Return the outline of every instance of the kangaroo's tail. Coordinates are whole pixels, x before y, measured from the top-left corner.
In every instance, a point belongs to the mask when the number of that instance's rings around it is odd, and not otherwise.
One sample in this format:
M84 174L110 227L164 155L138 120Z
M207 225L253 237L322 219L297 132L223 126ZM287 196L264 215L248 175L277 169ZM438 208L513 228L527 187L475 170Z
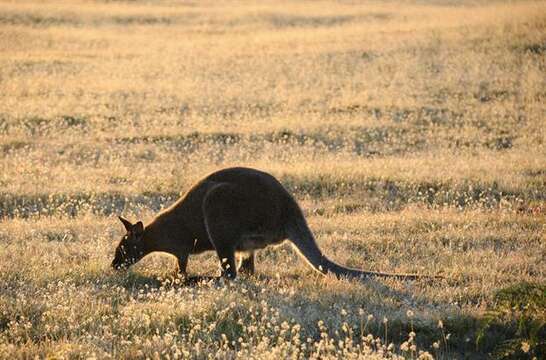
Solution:
M366 271L345 267L334 262L327 258L322 252L318 246L314 237L308 225L300 208L298 207L293 209L285 227L286 234L288 238L311 266L317 271L325 275L329 273L333 274L338 278L350 278L365 279L371 277L392 277L402 279L415 279L424 277L428 277L414 274L396 274L380 272Z

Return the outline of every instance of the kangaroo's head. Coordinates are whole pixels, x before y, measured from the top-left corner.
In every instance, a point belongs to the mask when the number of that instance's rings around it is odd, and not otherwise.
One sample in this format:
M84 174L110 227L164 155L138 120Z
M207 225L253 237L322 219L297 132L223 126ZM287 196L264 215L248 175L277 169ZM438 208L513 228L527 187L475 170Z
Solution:
M127 268L135 263L143 257L143 244L142 239L144 232L143 222L139 221L133 224L120 216L119 219L123 224L127 232L122 238L115 251L115 256L112 262L112 267L117 270Z

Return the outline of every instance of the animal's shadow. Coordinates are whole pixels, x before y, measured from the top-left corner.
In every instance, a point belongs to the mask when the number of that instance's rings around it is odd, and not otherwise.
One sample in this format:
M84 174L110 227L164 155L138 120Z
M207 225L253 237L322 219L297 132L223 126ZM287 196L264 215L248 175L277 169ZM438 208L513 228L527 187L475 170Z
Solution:
M227 280L219 276L204 275L180 276L174 273L164 274L158 277L147 276L130 270L127 274L121 284L127 291L134 292L149 292L161 288L191 288L203 286L221 287L230 284L230 282L243 284L249 288L260 288L269 284L272 286L278 286L277 281L277 277L264 274L256 274L252 275L240 274L236 280ZM414 302L412 286L405 287L405 290L398 290L382 282L378 279L371 277L362 281L366 286L376 292L388 297L398 299L405 299L412 298ZM294 282L311 281L321 282L321 275L314 275L284 274L283 278L288 281ZM420 279L418 280L407 280L408 283L419 282L431 283L432 279ZM437 281L436 286L445 286L448 282L446 278L441 281ZM279 295L279 302L285 302L286 298ZM415 304L417 305L426 305L426 300L422 300L423 304ZM370 299L362 299L368 301Z
M383 314L388 318L390 314L399 314L402 307L415 311L424 310L423 315L431 321L437 321L433 314L427 314L426 309L439 306L457 311L456 306L445 303L441 304L427 298L415 296L415 286L425 286L446 287L453 283L448 279L427 279L405 280L404 285L395 287L382 279L372 277L359 282L352 280L339 280L350 281L350 286L363 287L361 297L354 297L361 291L351 292L348 298L340 291L338 286L330 287L330 282L338 280L325 278L320 275L312 273L302 274L285 274L280 278L274 275L260 273L252 275L241 274L234 280L227 280L218 276L196 275L181 277L173 273L159 274L159 278L130 271L124 278L120 285L126 288L131 294L155 292L159 290L184 289L219 289L226 288L242 297L261 298L274 308L287 310L287 315L304 324L319 319L322 314L326 314L346 306L353 309L359 307L372 314ZM389 338L396 342L401 342L415 324L395 319L389 323ZM303 284L315 283L320 296L310 295L308 290L288 292L282 291L285 287L297 289ZM379 333L384 325L378 317L370 325L369 331ZM467 344L457 340L457 344L466 348ZM421 345L428 344L424 341ZM261 295L265 291L265 295Z
M158 289L163 286L176 287L193 287L207 283L219 283L223 280L218 276L212 276L198 275L182 277L174 274L170 274L154 277L156 276L149 276L133 271L129 271L121 277L121 286L130 292L136 291L137 292L148 292L153 290L151 289Z

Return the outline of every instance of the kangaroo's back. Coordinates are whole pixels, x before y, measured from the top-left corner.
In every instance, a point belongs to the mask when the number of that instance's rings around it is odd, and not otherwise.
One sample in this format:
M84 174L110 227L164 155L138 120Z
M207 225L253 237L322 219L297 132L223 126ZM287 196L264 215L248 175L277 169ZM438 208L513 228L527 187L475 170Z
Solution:
M285 227L289 216L295 212L287 209L293 209L297 205L292 197L278 180L270 174L254 169L242 167L232 167L215 172L205 177L197 183L182 197L176 202L157 216L154 222L163 224L162 228L167 228L166 224L173 224L184 225L192 234L192 236L202 242L207 242L209 237L206 228L206 213L217 213L217 221L225 222L230 221L232 226L239 225L242 229L243 234L266 234L286 238ZM174 229L175 226L167 226Z
M255 169L240 167L235 167L222 170L214 173L203 179L204 184L209 188L223 185L230 194L225 201L234 201L233 210L238 218L249 227L249 231L273 232L278 233L283 232L289 214L288 209L293 207L295 203L292 197L280 182L270 174ZM224 204L210 202L210 207L225 207ZM205 194L203 203L207 202Z

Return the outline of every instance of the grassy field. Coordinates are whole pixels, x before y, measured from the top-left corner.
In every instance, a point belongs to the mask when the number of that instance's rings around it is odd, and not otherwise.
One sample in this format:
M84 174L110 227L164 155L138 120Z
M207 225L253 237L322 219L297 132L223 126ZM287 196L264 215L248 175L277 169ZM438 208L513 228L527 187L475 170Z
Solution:
M0 15L0 358L334 358L468 358L545 356L546 314L546 3L533 1L283 1L256 2L176 1L1 1ZM173 278L176 259L160 254L151 255L127 272L116 273L109 268L116 245L124 231L116 215L148 221L210 171L233 165L253 166L273 173L298 198L324 252L337 262L362 269L444 275L445 281L370 280L364 283L317 276L289 245L259 252L256 277L241 277L232 283L212 282L186 287ZM215 253L190 258L189 273L211 275L219 272Z

